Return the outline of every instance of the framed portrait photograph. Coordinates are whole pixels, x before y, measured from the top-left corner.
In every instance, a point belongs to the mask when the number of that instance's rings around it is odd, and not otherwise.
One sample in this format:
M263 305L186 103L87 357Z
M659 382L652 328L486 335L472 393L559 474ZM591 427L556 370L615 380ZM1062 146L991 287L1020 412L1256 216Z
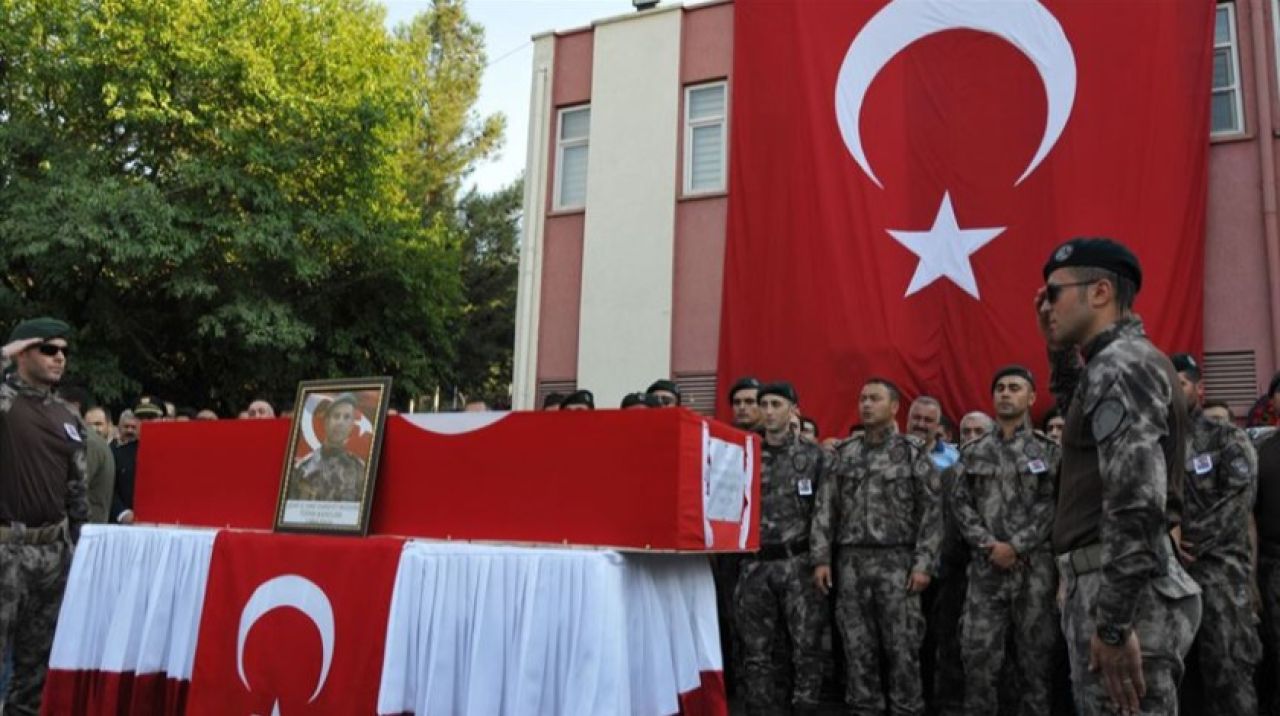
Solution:
M389 377L373 378L306 381L299 383L288 447L283 468L275 522L275 531L367 535L385 421L390 399L391 381Z

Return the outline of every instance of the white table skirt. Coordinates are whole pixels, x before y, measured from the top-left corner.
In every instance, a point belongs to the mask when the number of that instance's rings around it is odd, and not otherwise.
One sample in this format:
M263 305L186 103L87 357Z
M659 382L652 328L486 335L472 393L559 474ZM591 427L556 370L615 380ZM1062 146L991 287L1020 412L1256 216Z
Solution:
M661 716L679 711L678 695L698 689L701 673L722 671L713 583L707 559L704 555L626 554L608 550L513 547L406 541L397 571L390 610L378 703L379 714L556 714ZM76 553L51 657L52 670L152 673L183 682L191 678L203 602L216 531L170 528L86 526Z

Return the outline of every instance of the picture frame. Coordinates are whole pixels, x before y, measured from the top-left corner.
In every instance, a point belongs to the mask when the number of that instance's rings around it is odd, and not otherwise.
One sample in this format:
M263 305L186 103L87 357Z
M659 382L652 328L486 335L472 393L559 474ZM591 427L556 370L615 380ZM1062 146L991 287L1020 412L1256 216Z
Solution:
M362 378L301 381L298 385L296 401L282 473L274 525L275 531L367 536L385 424L389 408L392 381L390 377Z

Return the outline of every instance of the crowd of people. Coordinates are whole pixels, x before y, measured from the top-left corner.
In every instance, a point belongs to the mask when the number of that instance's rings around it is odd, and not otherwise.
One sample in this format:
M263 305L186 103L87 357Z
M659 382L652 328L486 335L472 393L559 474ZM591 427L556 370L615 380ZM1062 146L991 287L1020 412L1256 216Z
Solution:
M742 378L726 393L736 426L763 437L760 548L754 555L719 557L716 573L729 682L748 714L817 713L827 685L844 682L844 699L855 714L1016 714L1173 713L1250 715L1278 712L1280 618L1280 441L1272 421L1239 429L1227 403L1205 400L1200 365L1187 353L1164 357L1152 347L1131 307L1141 283L1141 265L1125 247L1107 241L1080 240L1061 246L1045 268L1046 285L1035 304L1055 371L1045 385L1023 366L1009 365L992 376L990 411L970 411L954 426L940 401L925 394L907 405L905 432L899 432L900 390L889 380L869 378L861 390L859 422L845 436L821 438L791 383ZM680 388L664 379L624 399L622 408L679 406ZM593 410L590 390L546 397L543 409ZM1280 411L1279 373L1250 416ZM1030 417L1045 392L1051 406L1036 427Z
M991 405L951 423L940 400L925 395L912 400L899 430L903 393L885 378L866 378L859 395L859 421L844 438L822 437L791 383L743 377L726 392L735 425L761 436L760 550L715 558L715 570L728 684L748 714L817 713L831 684L843 682L845 703L855 714L1171 714L1277 714L1280 677L1280 443L1273 425L1241 430L1226 407L1204 401L1200 367L1188 353L1167 357L1152 346L1131 308L1142 281L1138 259L1120 244L1104 239L1076 239L1057 249L1046 265L1035 308L1053 368L1046 382L1018 364L1001 368L991 378ZM0 653L6 658L7 708L14 713L36 713L71 551L85 522L132 523L132 482L143 421L218 419L216 412L182 410L147 396L115 419L84 390L61 383L71 351L72 326L48 317L19 322L3 349L5 379L0 385ZM622 399L622 409L680 407L681 387L665 378ZM595 410L590 390L546 398L544 410ZM275 418L273 405L253 399L239 418ZM1030 417L1047 392L1054 406L1036 427ZM1279 373L1267 393L1271 414L1280 411Z

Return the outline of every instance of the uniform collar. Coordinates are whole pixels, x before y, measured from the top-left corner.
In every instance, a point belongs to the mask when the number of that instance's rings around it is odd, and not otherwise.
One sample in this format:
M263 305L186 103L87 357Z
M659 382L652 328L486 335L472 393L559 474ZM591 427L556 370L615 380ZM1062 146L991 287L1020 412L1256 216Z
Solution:
M1127 315L1105 329L1082 347L1082 356L1087 363L1108 346L1120 338L1140 338L1145 336L1145 332L1141 318L1135 315Z
M1026 436L1032 432L1025 422L1015 428L1013 435L1007 439L1004 437L1003 432L998 423L996 424L991 432L1000 442L1006 444L1015 440Z
M52 390L48 388L42 388L31 384L22 379L15 370L5 381L16 390L19 394L44 400L48 400L52 395Z
M891 426L885 426L884 428L873 430L867 429L862 440L869 445L877 447L885 444L894 433Z

